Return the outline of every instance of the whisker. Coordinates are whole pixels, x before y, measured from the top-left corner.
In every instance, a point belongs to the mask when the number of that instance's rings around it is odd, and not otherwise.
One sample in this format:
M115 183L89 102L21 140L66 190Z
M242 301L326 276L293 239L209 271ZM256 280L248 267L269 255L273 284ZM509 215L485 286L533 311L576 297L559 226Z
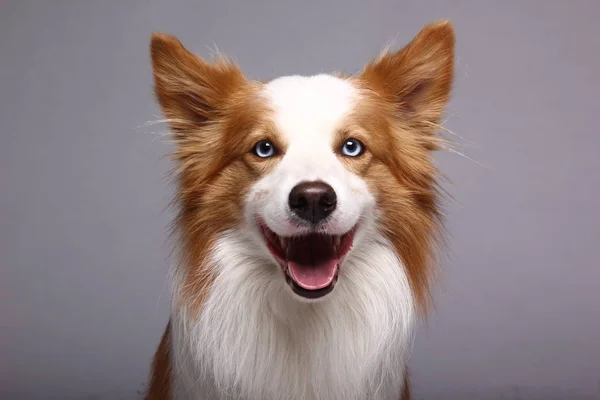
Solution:
M445 150L451 153L456 154L466 159L475 163L480 166L485 168L491 170L492 168L470 157L459 151L449 147L445 149Z
M451 130L444 125L448 121L446 120L441 123L442 124L438 124L431 122L427 122L428 125L445 133L447 133L460 139L466 142L475 147L480 147L474 142L470 141L462 136Z
M467 146L461 146L456 142L446 138L439 136L434 139L435 143L440 145L443 150L453 154L455 154L475 163L480 166L491 170L491 167L488 166L465 154L466 153L460 150ZM439 124L431 122L427 122L428 125L442 132L458 138L462 141L466 142L469 147L479 148L479 145L467 139L462 136L451 130L445 126L446 120Z

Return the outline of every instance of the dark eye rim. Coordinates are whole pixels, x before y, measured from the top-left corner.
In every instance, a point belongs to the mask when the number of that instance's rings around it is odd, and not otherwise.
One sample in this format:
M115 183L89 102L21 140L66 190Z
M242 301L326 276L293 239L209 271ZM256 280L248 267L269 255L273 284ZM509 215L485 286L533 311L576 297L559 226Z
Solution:
M366 149L365 143L356 138L350 137L343 140L340 147L340 153L343 157L352 158L356 158L364 154ZM360 148L360 150L358 154L354 155L350 155L344 154L344 147L348 141L353 141L359 144Z
M278 149L272 141L268 139L262 139L255 143L251 151L254 155L260 159L267 159L271 158L275 156L279 153ZM261 156L258 152L258 148L261 143L267 143L271 144L272 154L268 156Z

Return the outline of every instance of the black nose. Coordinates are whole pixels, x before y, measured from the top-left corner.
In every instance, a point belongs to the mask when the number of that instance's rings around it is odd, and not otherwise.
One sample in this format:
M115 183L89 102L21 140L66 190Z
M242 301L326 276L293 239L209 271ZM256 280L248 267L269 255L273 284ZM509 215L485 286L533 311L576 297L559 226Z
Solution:
M315 224L325 219L335 210L337 199L336 194L331 186L323 182L316 181L314 182L304 182L297 185L292 189L289 195L289 207L298 217L304 220Z

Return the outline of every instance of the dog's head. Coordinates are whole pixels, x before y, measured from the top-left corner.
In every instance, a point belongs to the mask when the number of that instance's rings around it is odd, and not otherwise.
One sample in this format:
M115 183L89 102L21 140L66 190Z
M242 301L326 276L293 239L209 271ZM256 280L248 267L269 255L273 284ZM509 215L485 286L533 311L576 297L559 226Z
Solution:
M195 299L209 289L216 272L206 264L220 238L232 231L244 232L241 247L248 248L280 282L286 282L298 298L319 299L333 290L345 261L363 241L381 237L393 249L405 268L414 294L420 301L425 298L430 260L439 215L435 168L429 154L439 146L435 134L450 93L453 73L454 34L450 23L428 25L401 51L384 54L370 63L356 76L321 75L310 77L290 76L264 83L247 80L236 66L222 58L210 64L187 51L176 38L160 34L153 35L151 49L157 98L169 122L176 144L175 155L178 181L179 229L188 290L196 292Z

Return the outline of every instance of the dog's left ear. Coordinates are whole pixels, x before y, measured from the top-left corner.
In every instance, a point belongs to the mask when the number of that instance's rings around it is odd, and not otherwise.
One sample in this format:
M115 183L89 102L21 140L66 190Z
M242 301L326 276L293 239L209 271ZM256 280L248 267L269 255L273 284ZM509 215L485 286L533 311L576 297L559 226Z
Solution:
M360 76L367 86L389 101L394 103L401 118L425 131L432 129L440 120L450 96L453 78L454 60L454 31L450 22L445 21L429 25L422 29L416 37L400 51L393 53L386 53L367 65Z

